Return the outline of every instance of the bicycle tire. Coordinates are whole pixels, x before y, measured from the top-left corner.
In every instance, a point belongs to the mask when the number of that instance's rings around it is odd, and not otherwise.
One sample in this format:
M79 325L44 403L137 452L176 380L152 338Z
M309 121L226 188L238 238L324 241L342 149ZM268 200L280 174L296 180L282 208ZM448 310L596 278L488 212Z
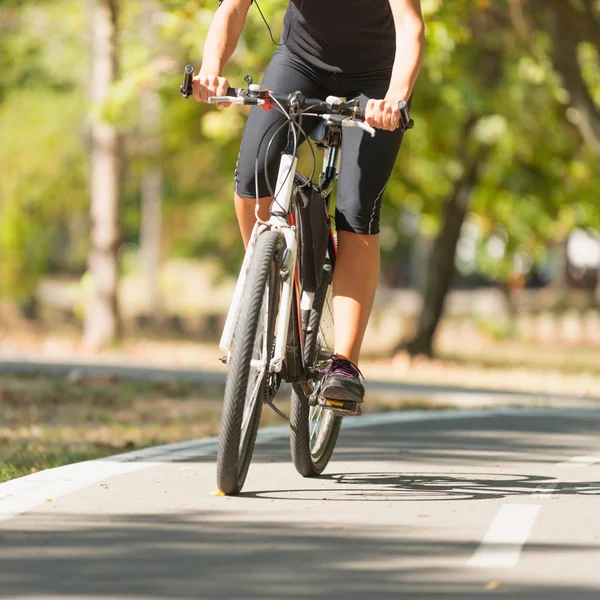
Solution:
M244 485L253 453L268 381L268 370L258 371L254 378L250 379L252 367L251 362L258 347L262 346L264 355L260 359L269 363L272 356L279 296L279 252L283 239L275 232L265 231L257 240L247 277L245 289L241 303L238 321L235 329L229 369L226 384L217 458L217 479L218 489L227 495L237 495ZM269 324L260 331L259 324L268 302ZM247 429L243 431L245 416ZM264 344L264 334L268 338Z
M322 433L324 439L319 447L311 449L311 410L317 410L309 406L309 399L305 392L305 388L300 384L293 384L292 389L290 420L290 446L293 463L298 473L304 477L317 477L323 472L330 460L336 445L342 421L341 417L333 416L332 412L319 407L328 420ZM305 343L304 354L307 368L314 366L318 360L321 347L323 332L321 326L325 310L330 311L332 271L330 265L325 271L322 283L316 292L309 321L309 328Z

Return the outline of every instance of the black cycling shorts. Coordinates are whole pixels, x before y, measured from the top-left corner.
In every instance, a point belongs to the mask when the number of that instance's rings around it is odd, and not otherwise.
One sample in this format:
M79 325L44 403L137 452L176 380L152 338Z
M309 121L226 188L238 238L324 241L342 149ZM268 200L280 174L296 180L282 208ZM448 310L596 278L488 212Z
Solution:
M345 128L342 135L342 154L336 203L335 219L337 229L362 234L378 234L381 200L399 151L403 136L401 130L390 131L378 130L374 138L357 128ZM387 92L391 74L389 69L360 74L341 74L319 69L309 65L284 47L278 47L263 78L263 84L275 93L286 94L300 90L306 97L324 99L330 95L350 98L359 97L364 106L369 98L382 99ZM255 163L258 156L258 197L266 197L270 195L265 176L265 156L268 144L275 133L285 121L285 117L277 110L264 111L259 107L252 107L244 132L235 177L235 190L238 195L247 198L256 198L255 174ZM271 186L275 186L281 154L286 144L288 127L282 127L271 144L266 168ZM317 122L304 117L302 124L308 136Z

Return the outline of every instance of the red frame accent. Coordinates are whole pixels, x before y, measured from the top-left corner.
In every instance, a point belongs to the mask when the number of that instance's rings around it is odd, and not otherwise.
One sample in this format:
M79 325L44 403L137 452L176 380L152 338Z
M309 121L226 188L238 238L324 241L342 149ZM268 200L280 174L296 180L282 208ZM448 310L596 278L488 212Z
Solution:
M327 209L325 206L325 211L327 215L327 220L329 227L329 233L332 249L333 247L334 256L337 256L337 247L332 227L331 226L331 220Z
M269 110L273 109L276 105L275 104L270 97L266 96L267 97L261 98L264 100L264 104L259 105L262 110Z

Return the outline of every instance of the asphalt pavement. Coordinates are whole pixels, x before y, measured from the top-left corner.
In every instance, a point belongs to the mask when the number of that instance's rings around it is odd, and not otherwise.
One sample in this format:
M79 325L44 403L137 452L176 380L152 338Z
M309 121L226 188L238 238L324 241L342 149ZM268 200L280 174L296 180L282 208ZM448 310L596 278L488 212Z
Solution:
M334 458L323 477L303 480L291 465L288 440L283 428L262 431L243 494L238 497L215 497L215 440L185 443L57 469L0 485L0 596L15 598L152 598L368 599L373 598L461 599L491 598L562 600L600 598L600 435L600 410L511 408L463 411L430 411L360 417L343 429Z

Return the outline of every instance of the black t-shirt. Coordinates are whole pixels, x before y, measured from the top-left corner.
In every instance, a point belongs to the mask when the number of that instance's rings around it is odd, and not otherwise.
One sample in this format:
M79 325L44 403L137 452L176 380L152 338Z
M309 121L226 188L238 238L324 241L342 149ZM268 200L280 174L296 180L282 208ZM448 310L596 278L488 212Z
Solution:
M316 67L339 73L359 73L392 69L395 55L395 28L389 0L291 0L284 21L284 29L282 39L289 50Z

